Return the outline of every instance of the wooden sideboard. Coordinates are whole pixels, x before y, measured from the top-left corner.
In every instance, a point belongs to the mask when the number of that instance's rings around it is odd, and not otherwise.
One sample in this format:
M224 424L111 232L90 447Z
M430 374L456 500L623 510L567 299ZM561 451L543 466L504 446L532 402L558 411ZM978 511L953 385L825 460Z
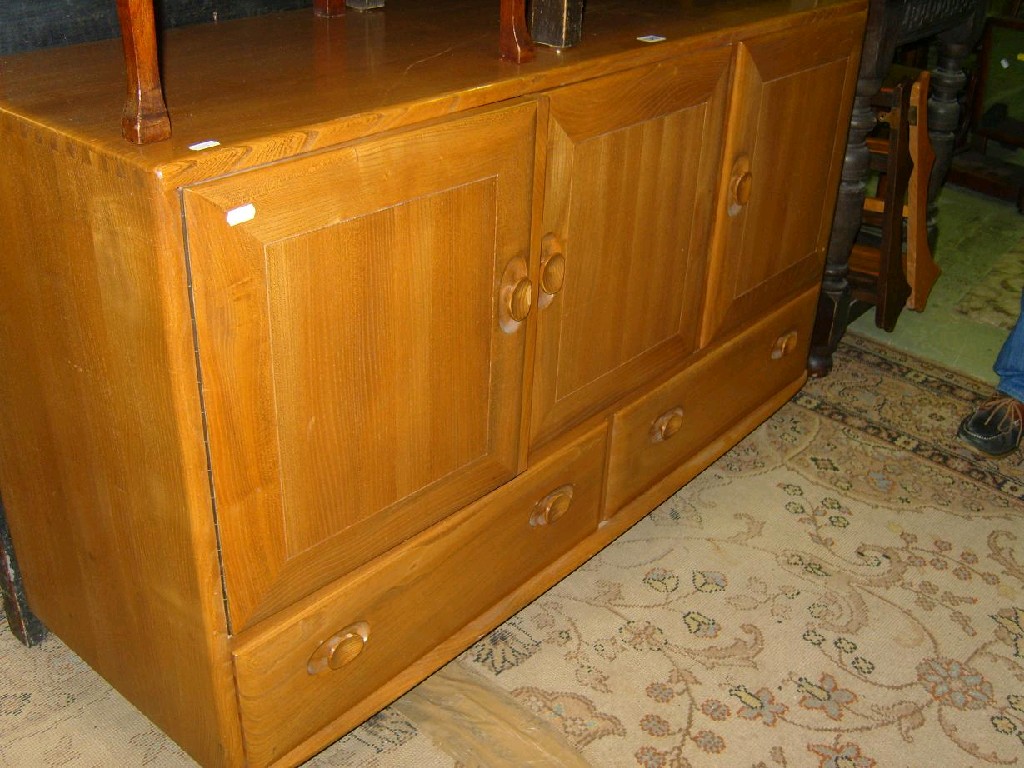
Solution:
M0 489L29 604L46 625L203 765L292 765L341 736L465 648L605 545L742 438L802 385L853 98L865 15L863 0L735 0L727 3L589 2L582 44L517 66L494 56L494 9L474 1L390 2L385 12L326 18L294 12L170 31L163 42L163 80L174 133L168 141L135 147L119 135L123 69L117 40L0 58Z

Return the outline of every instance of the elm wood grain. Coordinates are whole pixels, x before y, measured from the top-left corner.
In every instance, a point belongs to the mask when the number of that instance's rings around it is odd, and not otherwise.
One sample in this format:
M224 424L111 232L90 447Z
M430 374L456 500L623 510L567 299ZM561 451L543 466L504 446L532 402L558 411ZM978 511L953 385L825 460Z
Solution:
M812 287L796 300L687 368L671 380L648 392L617 412L612 418L605 516L623 507L731 426L739 414L746 414L794 381L803 376L817 291ZM776 354L776 341L789 339L783 354Z
M717 219L701 338L703 345L817 283L829 234L829 214L833 207L842 160L843 138L831 128L850 113L860 47L860 28L844 21L760 37L739 46L722 175L727 180L718 190Z
M715 188L728 85L729 50L719 49L553 91L549 98L548 161L544 220L545 242L557 242L561 288L557 294L548 291L539 313L537 365L534 383L531 446L537 448L579 420L600 410L669 367L680 365L696 346L712 208L707 190Z
M517 582L533 575L596 530L601 497L606 434L602 428L524 475L416 537L401 548L356 571L321 594L235 645L234 654L247 755L260 766L277 760L288 744L300 741L342 716L353 727L365 716L359 705L403 670L410 660L422 657L506 595ZM364 624L367 637L360 653L338 667L310 674L306 666L323 638L354 622ZM536 507L546 503L548 495L568 488L573 492L560 517L547 525L533 524ZM486 563L486 579L478 570Z
M602 520L597 531L514 588L510 593L424 655L414 661L397 675L358 703L347 715L314 733L281 758L281 765L295 764L334 741L352 728L351 724L362 722L445 664L575 569L584 561L623 533L731 448L797 393L807 377L802 371L798 377L705 445L638 497ZM581 432L578 442L582 443L587 432Z
M513 301L526 273L530 227L535 106L525 103L476 113L451 122L373 140L254 173L233 176L186 190L185 204L199 353L205 372L205 403L230 616L235 631L264 618L421 530L514 476L521 469L518 436L523 393L521 376L526 336L522 321L500 322L499 295ZM253 205L253 219L231 227L228 212ZM505 275L507 265L520 263L514 278ZM529 305L514 308L528 317Z
M0 144L5 148L0 183L0 231L5 253L0 265L0 473L4 503L30 606L44 624L196 758L213 765L240 761L241 747L210 500L184 262L167 256L182 251L176 196L165 194L157 180L53 132L18 122L0 111Z
M171 136L170 120L164 101L153 5L153 0L118 0L117 4L123 44L128 94L122 120L123 135L130 143L141 144L163 141ZM500 0L498 49L501 57L519 64L531 61L534 57L533 44L526 24L525 0ZM344 0L314 0L314 14L319 17L337 17L344 13L345 4ZM350 0L360 10L382 7L384 3L362 0Z
M38 447L14 467L16 495L7 506L14 536L36 541L36 564L51 556L81 562L35 582L46 604L77 612L56 632L93 659L92 642L123 668L113 681L205 764L243 764L232 654L309 605L308 590L335 588L344 570L413 552L404 536L432 535L503 477L472 489L455 473L430 486L474 497L461 501L437 491L452 512L419 533L412 515L396 514L393 540L369 532L351 548L297 551L330 530L339 481L324 470L338 436L316 430L341 420L333 395L367 389L351 364L361 343L371 363L379 357L371 296L384 296L382 316L402 319L411 360L453 353L442 311L447 287L428 280L432 267L455 265L456 309L472 313L483 300L494 310L469 332L451 373L482 367L480 334L495 333L485 353L501 359L498 401L515 417L493 423L510 449L495 464L524 484L537 477L541 452L528 451L541 308L571 299L571 243L543 242L549 137L556 130L547 91L690 58L789 30L797 43L815 29L863 23L863 4L847 2L823 6L771 2L711 10L703 27L698 8L666 3L664 23L679 39L645 47L629 37L638 22L616 2L595 26L611 36L566 52L561 64L509 68L486 51L488 17L463 46L425 56L409 24L417 14L389 16L387 36L371 35L353 48L339 44L359 13L331 20L296 14L294 23L331 32L326 56L308 46L309 36L274 43L285 17L180 32L196 54L180 63L181 87L208 94L220 114L207 124L187 110L180 117L252 139L192 153L184 138L137 148L122 142L84 94L101 95L120 69L115 59L90 49L4 60L0 120L24 140L4 162L0 189L11 210L34 205L28 235L17 212L0 215L0 233L12 246L0 288L0 371L18 370L16 380L0 375L0 419L19 424L19 443ZM730 446L798 387L802 373L746 415L735 409L732 423L603 522L603 526L528 580L502 584L510 593L427 652L315 733L274 749L284 765L297 763L417 681L588 556ZM395 250L419 295L432 297L422 322L405 322L409 304L373 247L332 254L337 228L359 228L405 244ZM361 455L382 461L377 470L352 471L348 484L385 503L392 488L430 480L419 453L391 472L391 456L379 446ZM459 391L473 393L467 430L441 406L441 462L464 457L481 433L473 383L443 383L443 367L426 375L446 398ZM542 448L547 456L608 425L608 417L680 371L668 366L597 413L575 421ZM445 258L445 251L482 241L487 200L500 200L508 187L508 234L491 237L485 291L478 261ZM267 30L260 56L272 66L260 94L240 93L233 113L215 98L227 79L257 72L247 41ZM86 392L59 385L66 363L84 333L101 338ZM525 322L506 335L499 312L526 270L532 298ZM694 364L757 326L773 308L759 307L680 365ZM336 104L306 101L311 60L323 94L362 93L364 112L338 112ZM293 557L294 571L277 571L279 608L272 614L266 584L254 584L269 553ZM249 525L251 550L231 559L232 512L222 516L221 476L238 501L234 526ZM264 618L243 628L227 625L235 588L250 596ZM371 429L402 435L402 405L365 411ZM24 307L25 283L52 273L74 277L41 294L40 307ZM414 258L419 221L456 235L426 237L427 259ZM343 565L343 558L379 545L388 550L363 565ZM56 173L6 172L33 159L59 165ZM82 63L77 92L41 74L76 71ZM103 217L76 214L107 194L115 198ZM565 259L561 290L545 274L557 252ZM349 307L356 322L344 334L326 335ZM118 280L91 281L90 263L98 260ZM312 427L309 458L314 469L301 466L304 427ZM226 425L240 428L236 457L224 442ZM95 323L81 323L79 306L102 308ZM380 75L371 94L351 73ZM404 386L384 376L383 403ZM183 91L171 99L196 110L203 104ZM286 458L283 473L267 472L266 457ZM503 72L492 80L474 68L478 60ZM408 430L423 448L433 441L422 427ZM591 108L615 111L616 90ZM359 620L335 624L314 648ZM59 450L50 443L50 425L62 425ZM233 388L245 414L234 413L227 393ZM319 275L307 252L332 267ZM270 320L276 332L269 340L257 333ZM270 744L275 734L257 729L256 740ZM285 498L291 521L274 515ZM347 436L362 436L357 425L340 425ZM499 259L494 247L521 243ZM464 144L479 148L460 165ZM412 51L382 42L408 39ZM226 544L222 571L218 569L218 544ZM152 647L159 669L139 649ZM511 113L518 128L501 131ZM514 561L482 565L512 569ZM186 216L190 249L180 228Z
M605 509L599 528L588 537L518 585L506 596L413 662L391 679L361 700L342 718L318 730L280 758L281 765L294 764L323 748L372 715L454 658L466 648L575 569L582 562L618 537L727 451L797 393L807 376L802 367L796 378L720 433L655 483L642 494L619 509ZM300 603L296 610L316 610L327 590ZM563 452L552 452L544 459L543 465L565 462ZM582 432L570 450L586 444L588 432ZM257 633L249 632L239 638L243 644ZM279 631L280 625L274 623L272 631Z
M124 138L135 144L141 144L162 141L170 137L171 131L170 120L164 100L162 84L160 75L154 14L152 0L116 0L122 33L127 90L121 125Z
M628 0L596 0L589 5L586 43L559 53L542 47L530 66L512 67L493 56L493 14L490 4L474 0L445 0L443 7L429 3L392 0L386 14L386 36L378 33L381 15L352 13L336 19L315 19L309 9L170 30L163 37L165 92L176 130L170 141L137 147L125 143L109 116L121 108L124 89L123 63L117 40L2 58L0 93L4 109L52 127L128 162L159 173L168 189L423 121L438 119L495 102L670 59L681 54L734 43L756 29L764 33L813 24L832 17L844 18L864 0L749 0L721 6L654 0L642 16ZM650 30L652 14L668 40L652 46L635 39ZM329 55L318 57L315 44L319 32L330 38ZM221 142L219 146L199 153L188 149L192 143L210 140Z
M128 95L122 120L122 130L126 139L136 144L152 143L169 139L171 134L170 121L164 102L152 0L118 0L118 10L124 48ZM534 57L533 46L525 19L525 0L501 0L500 11L499 51L502 58L518 63L530 62ZM314 13L320 17L337 17L344 13L345 3L341 0L314 0ZM350 0L360 10L382 7L384 3L361 0Z

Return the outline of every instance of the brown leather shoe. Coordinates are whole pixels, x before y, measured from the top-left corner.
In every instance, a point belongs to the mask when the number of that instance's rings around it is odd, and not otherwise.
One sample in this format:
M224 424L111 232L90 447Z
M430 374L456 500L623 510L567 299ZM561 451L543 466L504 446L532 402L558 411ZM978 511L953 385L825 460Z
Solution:
M1024 426L1024 403L998 392L997 395L978 406L975 411L961 422L957 434L964 443L990 456L997 457L1005 455L1015 450L1020 443Z

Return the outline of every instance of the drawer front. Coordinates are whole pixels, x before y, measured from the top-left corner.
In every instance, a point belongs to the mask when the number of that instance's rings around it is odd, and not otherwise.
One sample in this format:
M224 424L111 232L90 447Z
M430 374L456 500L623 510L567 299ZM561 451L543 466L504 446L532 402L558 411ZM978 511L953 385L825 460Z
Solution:
M594 432L473 505L424 532L343 580L286 622L241 641L233 652L247 754L254 765L268 764L360 702L596 529L599 515L605 440L603 429ZM372 712L365 712L346 727L352 727Z
M642 492L771 396L804 375L810 333L817 297L817 289L810 291L722 346L660 387L616 414L613 419L607 510L613 512Z

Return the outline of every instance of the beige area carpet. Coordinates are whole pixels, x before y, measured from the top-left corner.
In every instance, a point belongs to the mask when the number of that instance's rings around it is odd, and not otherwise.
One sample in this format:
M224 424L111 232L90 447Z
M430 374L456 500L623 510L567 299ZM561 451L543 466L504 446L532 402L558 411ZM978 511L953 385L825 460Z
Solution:
M1020 292L1024 282L1024 238L1021 238L1013 248L999 258L987 274L980 280L974 283L954 307L954 311L977 322L981 322L1010 331L1016 322L1020 311Z
M1019 454L997 461L976 457L953 439L958 420L988 389L976 381L854 336L840 348L833 376L808 386L762 427L609 547L413 691L309 762L308 766L390 768L533 766L787 768L902 768L1024 765L1024 465ZM7 766L182 766L189 760L52 637L36 650L22 648L5 632L0 649L0 764Z

